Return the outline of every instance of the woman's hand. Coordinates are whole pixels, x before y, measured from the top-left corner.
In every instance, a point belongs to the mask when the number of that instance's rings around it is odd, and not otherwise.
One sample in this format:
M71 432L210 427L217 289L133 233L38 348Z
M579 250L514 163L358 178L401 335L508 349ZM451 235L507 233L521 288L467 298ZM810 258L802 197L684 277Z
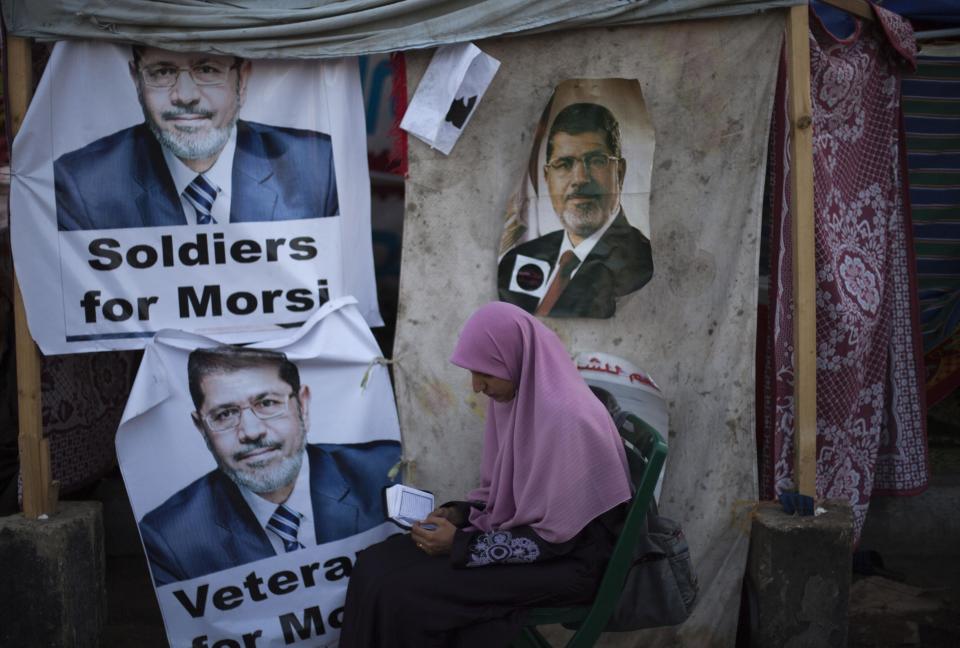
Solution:
M429 516L444 518L451 522L453 525L458 527L465 523L466 519L459 509L455 506L446 505L436 508Z
M456 528L448 519L432 513L422 522L415 522L411 530L411 537L418 547L430 556L449 554L451 550ZM423 523L435 525L435 529L431 530L423 527Z

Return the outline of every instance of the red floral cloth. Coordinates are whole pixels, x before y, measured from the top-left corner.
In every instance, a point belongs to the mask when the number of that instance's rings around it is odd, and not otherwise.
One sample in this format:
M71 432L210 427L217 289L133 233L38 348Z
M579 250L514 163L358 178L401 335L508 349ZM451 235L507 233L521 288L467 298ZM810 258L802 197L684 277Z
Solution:
M916 52L911 26L897 15L876 7L876 23L861 23L853 36L841 41L832 36L811 11L811 88L813 111L815 216L817 287L817 497L847 499L853 507L856 539L861 531L872 493L911 494L924 490L928 480L922 370L916 314L916 291L913 273L912 244L902 155L899 91L901 69L913 65ZM789 211L789 135L786 128L786 94L781 86L775 108L773 146L773 229L770 313L772 350L769 357L761 479L763 495L770 497L793 486L793 392L791 215Z
M126 401L139 363L141 352L100 352L96 353L44 357L41 378L43 427L50 444L52 478L60 482L60 493L67 494L82 489L94 483L111 471L117 462L114 441Z

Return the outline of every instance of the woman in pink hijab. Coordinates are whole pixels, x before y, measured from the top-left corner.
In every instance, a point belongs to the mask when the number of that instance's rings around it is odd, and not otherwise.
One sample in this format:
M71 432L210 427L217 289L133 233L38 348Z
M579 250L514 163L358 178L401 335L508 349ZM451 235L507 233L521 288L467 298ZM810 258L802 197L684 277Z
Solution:
M360 553L348 589L340 647L346 648L450 646L459 648L507 646L519 630L523 607L572 605L591 601L615 538L615 531L631 493L623 444L608 412L583 381L561 341L552 331L522 309L497 301L480 308L466 323L450 361L471 372L473 390L489 396L479 487L467 495L467 501L447 503L433 512L422 524L415 525L410 535L397 535Z

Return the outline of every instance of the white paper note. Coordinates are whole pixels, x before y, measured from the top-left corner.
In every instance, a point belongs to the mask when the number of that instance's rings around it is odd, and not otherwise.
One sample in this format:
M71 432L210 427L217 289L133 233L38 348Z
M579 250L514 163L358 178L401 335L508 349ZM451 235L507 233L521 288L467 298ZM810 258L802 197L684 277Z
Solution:
M450 152L475 111L480 100L490 84L500 65L499 61L487 55L471 43L439 47L431 61L413 97L401 122L401 127L446 155Z

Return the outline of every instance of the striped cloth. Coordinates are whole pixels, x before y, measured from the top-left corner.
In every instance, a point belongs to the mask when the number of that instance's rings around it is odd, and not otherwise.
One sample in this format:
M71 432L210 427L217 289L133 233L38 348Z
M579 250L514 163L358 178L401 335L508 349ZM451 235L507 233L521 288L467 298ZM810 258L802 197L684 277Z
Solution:
M960 57L941 57L925 55L918 58L917 72L905 77L902 84L915 248L928 405L932 405L946 396L960 384Z

